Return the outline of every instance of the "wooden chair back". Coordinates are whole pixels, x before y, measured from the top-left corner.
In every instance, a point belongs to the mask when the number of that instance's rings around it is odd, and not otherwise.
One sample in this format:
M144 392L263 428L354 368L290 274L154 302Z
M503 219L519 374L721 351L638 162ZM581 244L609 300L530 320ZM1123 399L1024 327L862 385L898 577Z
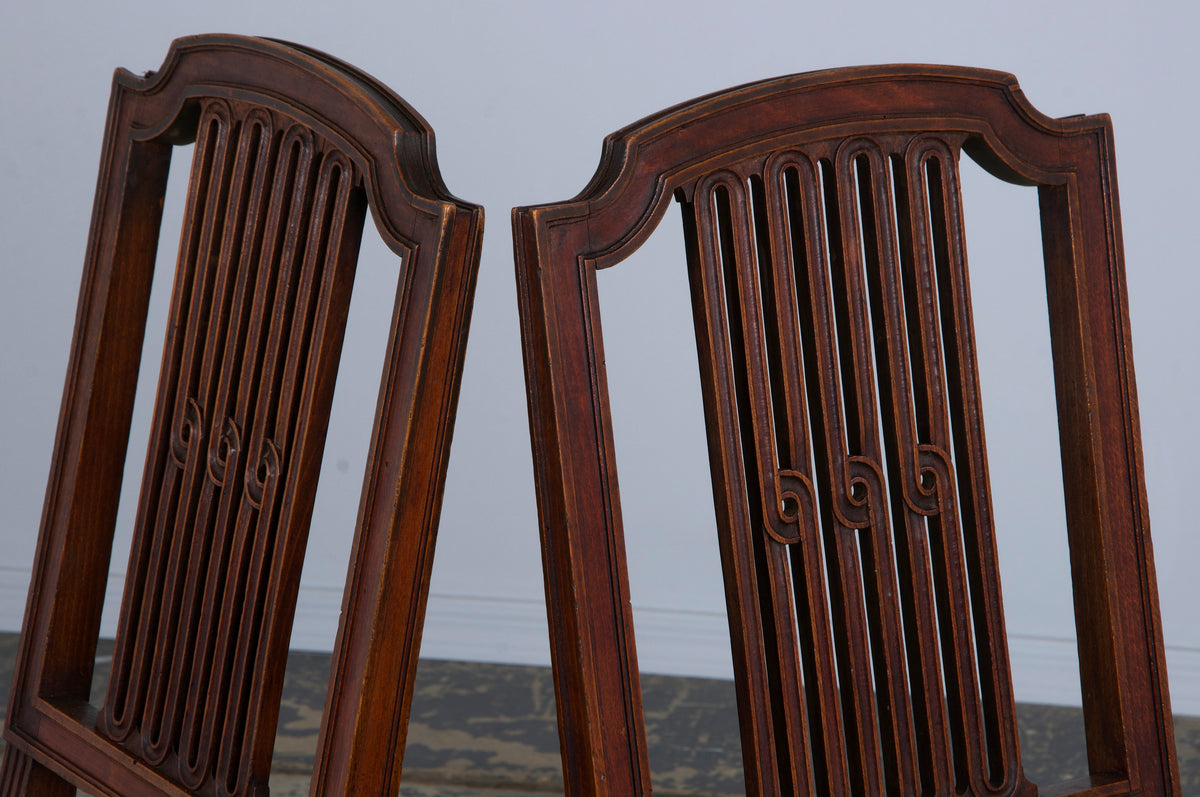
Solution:
M1022 772L1000 589L960 199L959 158L964 151L997 178L1038 188L1090 775L1075 783L1042 785L1042 796L1179 793L1144 483L1110 122L1105 115L1054 120L1034 110L1009 74L964 68L893 66L835 70L764 81L705 97L649 117L608 137L596 177L573 201L514 209L513 220L524 351L565 775L570 796L649 794L650 789L596 282L597 270L618 264L645 240L675 198L681 209L749 795L1037 794Z
M158 72L115 76L65 393L7 723L0 794L214 794L266 795L292 620L363 227L369 211L385 243L399 256L398 285L311 793L395 795L480 246L482 209L452 198L441 181L429 125L389 89L347 65L309 49L262 39L204 36L176 40ZM157 395L107 691L99 708L88 701L173 146L195 141Z

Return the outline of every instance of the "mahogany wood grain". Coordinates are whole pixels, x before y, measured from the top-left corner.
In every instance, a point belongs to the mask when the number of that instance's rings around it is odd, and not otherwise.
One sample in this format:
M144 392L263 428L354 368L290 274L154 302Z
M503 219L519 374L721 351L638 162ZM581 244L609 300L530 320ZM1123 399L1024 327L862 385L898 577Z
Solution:
M316 794L396 794L481 239L482 210L452 197L441 182L429 125L390 90L349 66L307 48L267 40L217 35L177 39L160 69L140 78L120 69L115 76L72 351L5 736L9 746L0 775L0 794L203 795L266 795L289 638L362 231L367 214L399 259L397 291L312 787ZM88 700L172 149L195 141L160 374L109 683L99 709Z
M674 198L681 207L731 638L748 793L758 795L1035 795L1039 790L1022 772L1005 632L972 318L958 169L964 151L1001 180L1038 186L1090 776L1072 784L1043 784L1042 795L1179 794L1141 454L1110 119L1100 116L1054 120L1031 108L1011 75L967 68L887 65L782 77L721 92L659 113L609 136L595 177L574 200L513 210L515 254L564 770L569 796L649 794L650 789L596 282L597 269L618 265L652 232Z

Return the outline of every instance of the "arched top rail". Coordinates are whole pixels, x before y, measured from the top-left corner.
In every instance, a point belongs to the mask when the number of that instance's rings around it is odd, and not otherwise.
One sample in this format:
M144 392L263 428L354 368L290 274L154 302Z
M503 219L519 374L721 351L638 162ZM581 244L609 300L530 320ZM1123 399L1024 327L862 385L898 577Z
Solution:
M1110 136L1110 121L1106 115L1053 119L1031 106L1012 74L966 67L901 64L816 71L755 82L679 104L619 130L605 139L600 164L586 188L570 201L528 209L554 226L587 217L589 248L583 255L601 268L622 260L646 238L665 210L667 200L683 185L724 165L823 140L931 131L963 136L963 149L999 178L1023 184L1060 185L1094 150L1084 141L1096 135Z

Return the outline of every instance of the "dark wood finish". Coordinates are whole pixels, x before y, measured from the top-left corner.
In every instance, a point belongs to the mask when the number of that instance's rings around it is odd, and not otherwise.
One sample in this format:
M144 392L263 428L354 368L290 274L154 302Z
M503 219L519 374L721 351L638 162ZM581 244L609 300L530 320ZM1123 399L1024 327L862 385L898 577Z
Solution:
M1033 110L1009 74L949 67L894 66L838 70L775 79L711 95L652 116L609 137L592 183L573 201L514 210L513 221L530 417L567 794L628 795L650 792L595 273L626 258L657 225L673 196L682 209L748 787L754 795L1037 794L1021 771L993 528L958 182L958 159L964 150L998 178L1039 188L1090 775L1082 782L1041 788L1041 795L1179 794L1141 456L1110 120L1104 116L1053 120Z
M367 76L318 52L278 42L228 36L177 39L158 73L115 76L72 352L5 737L10 746L0 776L0 793L11 794L205 795L266 795L288 643L361 235L368 211L388 246L400 257L398 287L312 788L312 794L396 794L481 238L482 210L451 197L439 177L430 126L395 94ZM195 148L157 396L108 692L97 710L88 701L172 146L195 141Z

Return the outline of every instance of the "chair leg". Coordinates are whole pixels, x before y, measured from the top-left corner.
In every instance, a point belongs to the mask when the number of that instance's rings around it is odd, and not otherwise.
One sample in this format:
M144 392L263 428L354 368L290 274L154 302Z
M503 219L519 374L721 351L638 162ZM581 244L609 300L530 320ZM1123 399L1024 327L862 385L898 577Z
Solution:
M74 787L21 751L10 746L5 751L3 762L0 766L0 797L72 797L77 793Z

